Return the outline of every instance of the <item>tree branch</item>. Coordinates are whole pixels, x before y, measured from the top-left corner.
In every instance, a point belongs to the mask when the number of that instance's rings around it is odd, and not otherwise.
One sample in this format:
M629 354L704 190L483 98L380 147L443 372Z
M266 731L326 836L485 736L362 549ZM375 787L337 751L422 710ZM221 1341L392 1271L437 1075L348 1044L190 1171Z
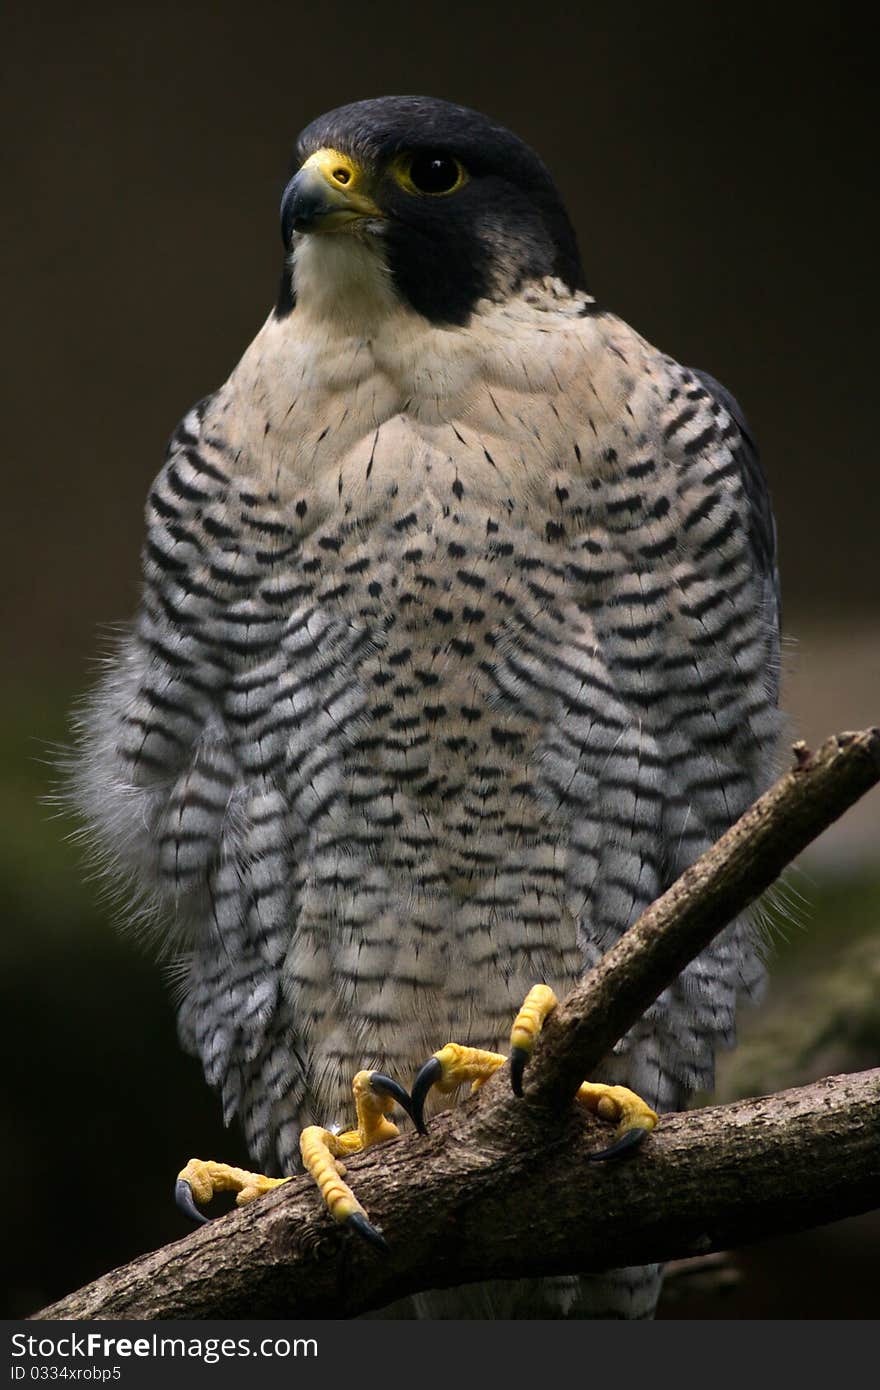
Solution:
M475 1099L437 1121L428 1140L410 1137L361 1156L348 1167L357 1191L389 1240L390 1254L380 1256L336 1226L323 1210L310 1179L299 1178L254 1204L105 1276L36 1315L48 1319L123 1319L352 1316L428 1286L445 1287L480 1279L586 1272L708 1252L867 1211L877 1202L880 1161L880 1071L837 1077L771 1097L664 1117L649 1142L632 1158L615 1165L587 1163L585 1154L600 1141L599 1122L573 1108L548 1138L535 1107L504 1098L490 1126L476 1123L480 1102Z
M606 1128L569 1102L581 1079L712 937L759 895L802 848L880 779L880 729L832 737L814 756L796 745L796 765L632 927L549 1019L529 1071L525 1101L510 1096L505 1068L480 1094L435 1121L427 1140L413 1135L350 1160L351 1182L392 1248L383 1258L338 1227L323 1210L309 1178L299 1178L255 1204L106 1276L35 1315L40 1318L348 1317L424 1288L452 1286L474 1280L582 1272L693 1255L865 1211L876 1205L880 1152L880 1071L834 1078L771 1097L664 1118L647 1144L633 1157L612 1165L590 1165L584 1154L605 1142Z

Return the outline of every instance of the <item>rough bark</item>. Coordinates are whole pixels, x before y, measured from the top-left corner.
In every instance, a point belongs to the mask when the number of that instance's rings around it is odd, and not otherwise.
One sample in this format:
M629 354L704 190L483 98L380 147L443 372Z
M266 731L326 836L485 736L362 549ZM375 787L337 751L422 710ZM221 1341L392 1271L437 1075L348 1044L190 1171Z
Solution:
M322 1210L311 1181L305 1177L179 1241L113 1272L37 1314L43 1319L261 1317L349 1317L426 1287L455 1285L482 1278L586 1271L705 1253L868 1210L877 1203L880 1184L880 1070L855 1075L836 1077L770 1097L665 1117L641 1151L615 1165L589 1163L585 1157L600 1139L600 1122L572 1110L548 1132L537 1107L505 1097L477 1122L478 1098L437 1121L429 1138L410 1137L353 1159L349 1167L359 1195L389 1241L390 1254L380 1255L336 1226Z
M332 1223L308 1178L299 1178L257 1203L102 1278L34 1316L43 1318L349 1317L418 1290L489 1278L589 1271L693 1255L865 1211L877 1204L880 1187L880 1071L837 1077L770 1097L665 1118L639 1152L614 1164L591 1165L584 1156L607 1141L607 1128L569 1102L581 1080L676 975L728 922L761 893L804 846L880 779L880 729L830 738L814 756L796 745L796 765L654 905L550 1017L529 1071L525 1100L511 1097L505 1068L480 1094L436 1121L427 1139L412 1135L350 1160L351 1183L391 1246L384 1257Z

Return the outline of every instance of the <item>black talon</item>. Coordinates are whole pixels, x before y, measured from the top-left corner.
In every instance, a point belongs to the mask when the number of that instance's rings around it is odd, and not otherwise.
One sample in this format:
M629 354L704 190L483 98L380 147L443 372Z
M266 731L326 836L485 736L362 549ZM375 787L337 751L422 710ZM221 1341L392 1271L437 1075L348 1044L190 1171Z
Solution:
M178 1178L175 1187L175 1203L182 1212L197 1224L210 1224L211 1219L203 1214L196 1206L190 1184L184 1178Z
M589 1161L594 1162L603 1161L617 1157L623 1153L640 1145L647 1136L650 1131L643 1128L634 1128L624 1133L617 1141L607 1148L589 1155Z
M423 1135L427 1135L427 1128L424 1119L424 1106L427 1095L431 1088L442 1076L442 1066L438 1058L434 1056L425 1063L416 1076L410 1095L412 1109L409 1112L418 1131Z
M398 1082L385 1074L373 1072L370 1077L370 1085L372 1090L379 1094L386 1094L397 1102L414 1123L418 1124L413 1111L413 1102L409 1092Z
M525 1068L529 1059L529 1053L525 1048L514 1046L510 1052L510 1070L511 1082L514 1095L518 1097L523 1097L523 1079Z
M345 1224L359 1234L366 1242L382 1252L388 1252L389 1248L388 1244L382 1235L361 1212L353 1212L346 1219Z

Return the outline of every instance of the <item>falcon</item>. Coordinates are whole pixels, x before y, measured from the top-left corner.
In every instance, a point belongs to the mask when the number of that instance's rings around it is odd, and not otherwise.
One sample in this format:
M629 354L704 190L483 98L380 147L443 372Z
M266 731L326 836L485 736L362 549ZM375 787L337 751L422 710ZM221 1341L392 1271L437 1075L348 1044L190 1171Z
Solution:
M382 1237L339 1172L343 1155L393 1135L397 1102L422 1126L427 1098L486 1080L513 1047L515 1085L556 991L566 991L770 782L778 736L779 603L774 519L752 436L737 403L717 381L656 349L588 292L573 228L547 167L519 138L479 113L429 97L389 97L342 106L305 128L280 208L284 259L278 303L227 381L183 418L148 498L141 607L80 717L73 792L108 869L128 884L180 976L179 1036L221 1095L226 1122L239 1117L255 1162L278 1177L192 1159L178 1181L183 1203L194 1211L222 1187L249 1201L306 1163L334 1216L378 1244ZM746 918L734 922L659 998L579 1097L618 1126L612 1154L648 1133L656 1117L712 1083L715 1050L733 1042L738 996L756 994L763 978L756 929ZM489 1311L649 1316L659 1287L656 1267L494 1290ZM356 1128L341 1132L355 1089Z

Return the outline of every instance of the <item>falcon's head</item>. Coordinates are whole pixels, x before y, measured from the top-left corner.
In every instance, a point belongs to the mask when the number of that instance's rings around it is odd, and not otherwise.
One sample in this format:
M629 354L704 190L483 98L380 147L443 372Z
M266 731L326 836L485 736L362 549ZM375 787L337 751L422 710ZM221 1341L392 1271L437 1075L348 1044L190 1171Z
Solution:
M320 283L322 295L350 293L358 276L391 283L399 299L437 325L465 325L480 299L504 300L530 282L552 275L573 290L585 287L574 232L554 182L540 158L516 136L475 111L433 98L412 96L361 101L336 109L306 126L297 143L298 169L286 187L281 204L282 235L288 254L277 312L281 317Z

